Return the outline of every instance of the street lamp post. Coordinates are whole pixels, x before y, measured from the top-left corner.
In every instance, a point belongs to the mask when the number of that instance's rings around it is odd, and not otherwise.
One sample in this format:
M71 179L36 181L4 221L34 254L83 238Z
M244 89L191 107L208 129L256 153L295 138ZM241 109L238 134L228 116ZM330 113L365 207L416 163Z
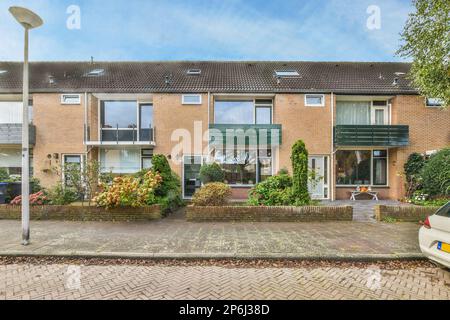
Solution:
M23 99L22 122L22 245L29 245L30 235L30 231L29 222L30 218L29 205L29 195L30 191L29 184L29 84L28 61L28 42L29 30L39 27L43 24L43 20L38 15L26 8L12 6L9 9L10 12L19 23L23 26L25 31L24 44L24 55L23 78Z

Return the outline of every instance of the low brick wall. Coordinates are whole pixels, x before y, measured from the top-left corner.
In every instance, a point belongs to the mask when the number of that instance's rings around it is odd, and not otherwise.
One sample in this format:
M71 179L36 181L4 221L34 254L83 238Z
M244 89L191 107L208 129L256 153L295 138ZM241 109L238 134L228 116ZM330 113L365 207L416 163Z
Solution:
M303 207L262 207L240 206L208 207L188 206L186 210L186 220L193 222L225 222L229 221L242 222L302 222L325 221L352 221L353 217L353 209L351 206L343 207L307 206Z
M133 208L129 207L125 208L115 208L107 210L103 208L84 206L69 206L32 206L30 209L30 216L31 220L49 220L72 221L146 221L158 219L162 217L160 205L138 208ZM0 220L14 220L21 219L21 206L4 205L0 205Z
M377 221L383 221L386 219L394 219L398 221L409 222L416 222L423 221L429 216L435 213L440 207L432 207L410 206L391 206L379 205L375 207L375 213Z

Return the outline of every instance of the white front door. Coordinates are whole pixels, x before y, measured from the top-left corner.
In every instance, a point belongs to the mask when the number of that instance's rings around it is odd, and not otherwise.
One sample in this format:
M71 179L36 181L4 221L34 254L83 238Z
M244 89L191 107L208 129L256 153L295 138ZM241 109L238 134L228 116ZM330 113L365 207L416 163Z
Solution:
M309 182L308 186L310 194L313 199L327 199L329 196L329 188L328 183L329 179L328 166L328 156L309 156Z
M371 124L374 125L388 125L389 119L388 111L388 107L386 106L373 106L371 112Z

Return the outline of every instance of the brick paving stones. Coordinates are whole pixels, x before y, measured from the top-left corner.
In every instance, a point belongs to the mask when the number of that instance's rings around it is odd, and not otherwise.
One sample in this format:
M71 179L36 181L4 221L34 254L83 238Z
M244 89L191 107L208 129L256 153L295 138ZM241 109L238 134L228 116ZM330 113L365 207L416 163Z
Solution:
M342 222L304 223L189 223L180 218L170 218L159 221L144 223L78 222L33 221L31 225L31 245L26 247L20 245L21 226L19 221L0 221L0 255L64 255L128 257L207 258L230 257L277 258L376 258L421 257L418 241L419 224L409 223Z
M278 299L300 300L307 299L450 299L450 272L435 267L424 267L401 269L380 269L375 265L364 268L338 268L332 267L302 268L240 268L213 266L139 266L133 265L79 266L63 264L14 264L0 266L0 300L9 299L173 299L261 299L265 300Z

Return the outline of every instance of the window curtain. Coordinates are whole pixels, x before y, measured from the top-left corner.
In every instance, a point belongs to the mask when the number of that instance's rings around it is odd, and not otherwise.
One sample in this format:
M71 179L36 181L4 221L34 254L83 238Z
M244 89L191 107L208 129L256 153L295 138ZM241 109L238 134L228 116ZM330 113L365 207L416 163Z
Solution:
M337 105L336 112L336 125L370 125L370 102L366 102L350 101L348 102L338 101L336 107Z
M110 172L118 174L130 174L138 172L140 169L141 164L140 161L140 150L128 149L101 149L100 156L102 172Z

